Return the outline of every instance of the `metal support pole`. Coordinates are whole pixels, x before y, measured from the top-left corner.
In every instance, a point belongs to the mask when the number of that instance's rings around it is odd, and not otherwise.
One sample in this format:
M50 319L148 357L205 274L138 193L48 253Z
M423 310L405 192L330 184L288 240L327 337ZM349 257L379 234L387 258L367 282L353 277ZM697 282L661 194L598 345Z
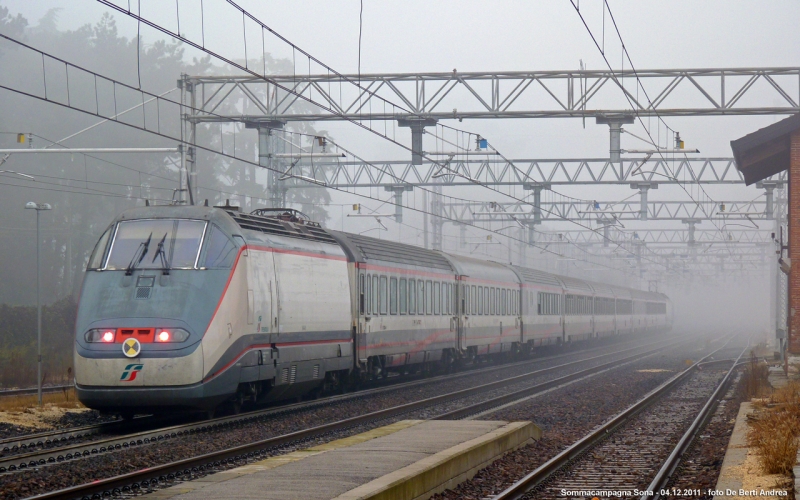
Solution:
M620 179L624 178L623 166L621 160L621 142L620 138L623 124L630 124L634 123L634 116L617 115L615 116L600 116L596 117L596 124L608 124L610 133L610 160L611 164L620 163Z
M423 244L424 248L429 249L429 232L428 225L429 221L428 208L428 191L423 189L423 205L425 208L423 215Z
M766 192L765 194L766 202L765 215L767 220L773 219L774 215L773 204L774 186L770 186L765 188Z
M186 75L182 73L182 79L178 81L180 92L181 139L181 144L179 145L180 159L179 183L177 200L173 200L179 204L186 204L186 192L188 181L186 159L185 132L187 122L184 117L185 113L186 89Z
M283 164L283 160L274 156L285 152L285 143L277 139L274 134L275 130L283 128L284 124L281 122L269 121L271 122L260 122L252 124L246 124L246 128L257 128L258 132L258 151L259 165L269 168L267 175L267 193L268 203L270 208L283 208L286 204L286 189L284 185L284 181L279 180L279 173ZM255 181L254 177L251 181Z
M688 234L687 243L690 248L696 245L696 225L703 221L698 218L688 218L686 219L681 219L681 222L688 225Z
M32 209L36 210L36 275L37 276L36 285L37 319L37 389L38 403L41 407L42 401L41 385L42 383L42 366L41 343L41 298L40 294L41 286L40 243L40 211L45 210L52 210L52 206L47 203L26 202L25 209Z
M652 182L638 182L632 183L630 185L632 189L639 189L640 191L641 208L640 209L640 220L644 221L648 220L648 191L651 189L658 189L658 183Z
M439 121L435 119L398 119L398 126L403 127L408 127L411 129L412 141L411 150L412 148L412 165L422 165L423 161L422 152L423 152L422 137L425 127L430 126L434 126Z
M402 195L404 191L409 191L409 192L413 190L413 186L409 185L392 185L388 186L384 186L385 191L392 192L394 193L395 219L398 224L402 223L403 217L402 213L403 199Z
M756 187L760 189L765 189L765 199L766 203L765 212L765 218L768 220L773 220L775 212L774 205L774 191L776 188L781 189L783 186L783 182L779 181L762 181L756 183Z
M603 229L603 247L609 247L610 239L610 228L616 221L610 218L604 218L600 217L602 218L598 218L597 222L602 225Z
M533 224L536 225L541 224L542 219L541 202L541 194L542 190L550 190L551 185L546 183L538 184L540 183L523 183L523 190L533 191Z
M432 190L433 194L431 202L431 211L433 215L431 222L432 224L432 248L435 250L442 250L443 238L443 221L442 217L443 213L442 187L437 178L437 184L434 185Z
M40 294L41 284L40 261L40 210L36 209L36 233L37 237L36 248L37 272L37 285L36 289L37 303L37 391L38 405L42 407L42 366L41 343L41 333L42 329L41 322L41 305Z
M188 130L188 155L187 157L189 173L189 190L190 198L196 205L199 201L199 189L197 179L197 153L196 142L197 122L194 120L190 120ZM192 115L196 115L197 103L195 86L192 82L188 82L187 90L189 97L190 104L189 108Z

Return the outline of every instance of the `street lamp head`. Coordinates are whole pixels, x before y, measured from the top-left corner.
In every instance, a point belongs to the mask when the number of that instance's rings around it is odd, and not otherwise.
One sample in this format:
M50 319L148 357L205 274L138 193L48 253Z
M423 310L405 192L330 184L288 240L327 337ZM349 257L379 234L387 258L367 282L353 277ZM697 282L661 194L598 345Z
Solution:
M26 210L27 209L34 209L38 211L45 210L52 210L52 206L48 203L27 202L25 205Z

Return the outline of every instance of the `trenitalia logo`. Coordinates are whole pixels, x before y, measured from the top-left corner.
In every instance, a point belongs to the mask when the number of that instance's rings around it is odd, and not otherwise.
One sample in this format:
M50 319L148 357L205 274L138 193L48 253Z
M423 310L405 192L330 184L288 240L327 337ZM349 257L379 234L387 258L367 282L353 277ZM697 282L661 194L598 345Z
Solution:
M138 372L142 370L144 364L128 364L125 368L120 379L120 381L126 382L130 382L136 379Z

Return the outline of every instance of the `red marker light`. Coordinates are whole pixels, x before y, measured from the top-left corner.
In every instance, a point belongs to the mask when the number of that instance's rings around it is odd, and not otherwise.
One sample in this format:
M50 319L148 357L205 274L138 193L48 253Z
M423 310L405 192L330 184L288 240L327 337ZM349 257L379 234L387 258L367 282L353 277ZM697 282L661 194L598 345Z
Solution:
M112 331L107 331L103 333L103 337L102 338L103 342L113 342L114 338L114 332Z
M158 340L162 342L168 342L170 339L170 334L168 331L164 331L162 330L158 335Z

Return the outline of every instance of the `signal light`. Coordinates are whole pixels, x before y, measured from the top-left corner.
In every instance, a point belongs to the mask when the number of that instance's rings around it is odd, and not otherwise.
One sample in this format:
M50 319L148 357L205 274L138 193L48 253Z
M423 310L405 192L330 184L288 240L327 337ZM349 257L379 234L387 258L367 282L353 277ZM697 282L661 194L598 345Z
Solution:
M110 343L114 342L115 338L115 330L97 329L91 329L85 333L84 338L86 342L91 343Z
M186 341L189 337L189 332L180 328L173 328L171 329L157 329L154 340L158 343L178 343Z

